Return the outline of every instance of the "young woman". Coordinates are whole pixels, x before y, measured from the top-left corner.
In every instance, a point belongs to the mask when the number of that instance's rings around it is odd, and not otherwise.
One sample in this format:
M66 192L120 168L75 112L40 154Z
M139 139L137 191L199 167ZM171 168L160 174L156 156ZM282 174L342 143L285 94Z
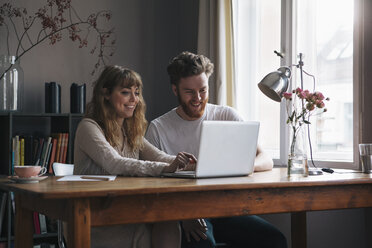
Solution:
M91 102L87 105L87 113L84 119L80 122L76 132L74 148L74 174L97 174L101 175L106 174L129 176L158 176L163 172L173 172L178 169L187 169L192 168L191 163L196 161L195 156L181 151L177 156L171 156L166 154L150 144L144 137L147 125L145 117L145 104L142 95L142 82L140 76L135 71L118 66L107 66L95 83ZM178 222L166 222L168 223L126 225L107 227L92 228L92 247L151 247L180 247L180 230Z

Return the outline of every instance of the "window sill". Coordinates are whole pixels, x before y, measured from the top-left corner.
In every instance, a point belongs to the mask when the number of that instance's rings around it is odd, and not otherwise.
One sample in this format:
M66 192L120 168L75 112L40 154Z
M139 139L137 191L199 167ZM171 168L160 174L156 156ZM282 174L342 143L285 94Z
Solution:
M360 170L359 165L358 166L355 162L347 161L315 161L314 159L314 163L317 168L322 168L327 167L325 168L330 168L347 169ZM274 167L278 167L278 168L282 167L286 167L286 161L284 162L281 160L277 159L273 159L274 163ZM309 167L314 167L312 164L311 160L309 160L308 163L309 163Z

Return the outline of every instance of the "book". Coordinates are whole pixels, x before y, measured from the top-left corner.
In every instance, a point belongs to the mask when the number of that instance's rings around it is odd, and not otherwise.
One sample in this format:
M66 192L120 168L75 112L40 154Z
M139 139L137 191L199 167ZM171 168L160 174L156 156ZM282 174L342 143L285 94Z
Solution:
M33 212L34 228L34 233L37 234L41 234L40 226L39 215L37 212Z
M24 165L24 146L25 146L24 142L24 138L20 138L20 163L18 164L23 165Z
M39 212L39 219L40 229L40 233L43 234L47 233L47 231L46 216L44 214L40 214Z
M23 135L24 141L24 164L27 165L32 165L34 161L33 162L34 155L33 157L34 147L34 140L32 135Z
M37 137L33 139L33 150L32 163L30 163L35 165L37 163L37 159L39 144L39 138Z
M43 153L44 153L42 157L42 161L41 165L42 167L46 167L46 163L48 159L48 155L50 154L49 151L52 137L48 137L47 139L46 137L46 142L44 147L43 148Z
M12 140L12 173L14 169L14 167L16 164L16 152L17 146L16 144L17 140L16 142L16 137L13 137ZM13 176L13 173L12 174Z
M48 151L45 163L43 166L44 168L45 166L47 170L46 170L48 173L48 167L51 154L52 146L54 144L50 143L49 144Z
M52 140L52 149L49 162L48 168L48 172L52 174L53 174L53 166L52 166L55 161L57 144L57 140L58 139L54 138Z
M62 155L63 153L62 158L62 163L66 163L67 154L67 150L68 146L69 134L67 133L65 133L63 134L64 138L63 151Z
M41 149L41 153L39 161L39 165L42 166L43 166L44 161L47 148L47 139L43 139L43 144Z
M56 152L55 162L60 162L61 145L62 139L62 134L60 133L56 133L58 134L54 134L57 139L57 143Z
M63 156L63 150L65 139L65 138L63 133L59 134L61 135L61 144L59 148L60 152L59 150L59 155L58 162L62 163L63 159L62 160Z
M44 138L41 138L41 137L37 140L39 141L38 146L37 154L35 160L35 165L39 165L40 163L42 153L44 142Z
M17 135L15 137L14 135L13 144L14 162L14 166L16 166L20 165L19 154L19 136Z

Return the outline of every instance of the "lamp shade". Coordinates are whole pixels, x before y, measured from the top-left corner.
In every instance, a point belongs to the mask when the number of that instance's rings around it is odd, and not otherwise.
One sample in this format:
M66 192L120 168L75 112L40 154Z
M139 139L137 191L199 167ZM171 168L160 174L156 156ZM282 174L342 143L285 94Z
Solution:
M278 101L276 102L281 102L281 98L283 97L283 93L287 91L289 84L289 80L291 75L291 71L289 67L280 67L278 70L270 73L263 78L258 85L259 89L267 96L273 100Z

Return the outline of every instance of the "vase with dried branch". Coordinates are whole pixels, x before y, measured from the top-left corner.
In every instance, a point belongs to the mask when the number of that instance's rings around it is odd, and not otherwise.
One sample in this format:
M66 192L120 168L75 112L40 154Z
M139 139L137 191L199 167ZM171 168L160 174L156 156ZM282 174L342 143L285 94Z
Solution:
M5 88L9 81L21 78L22 74L22 70L12 70L18 66L21 58L27 54L30 50L48 40L50 45L52 45L60 41L66 36L71 40L78 43L79 48L88 48L91 54L97 56L97 60L91 73L93 75L101 65L105 65L108 58L114 54L115 48L115 35L113 27L107 27L111 17L111 11L103 10L88 15L84 20L75 9L72 4L72 0L47 0L45 5L39 8L34 14L29 14L26 8L13 6L10 2L5 3L0 6L0 30L5 41L5 48L1 48L8 54L2 56L0 76L0 81L1 85L0 92L3 98L6 99L5 95L8 94L7 101L10 101L9 96L9 89L14 90L21 91L21 83L17 83L17 89L14 88L14 84ZM0 106L0 110L19 110L4 106ZM17 101L23 99L19 95L17 100L12 98L12 101ZM22 107L18 103L18 108Z

